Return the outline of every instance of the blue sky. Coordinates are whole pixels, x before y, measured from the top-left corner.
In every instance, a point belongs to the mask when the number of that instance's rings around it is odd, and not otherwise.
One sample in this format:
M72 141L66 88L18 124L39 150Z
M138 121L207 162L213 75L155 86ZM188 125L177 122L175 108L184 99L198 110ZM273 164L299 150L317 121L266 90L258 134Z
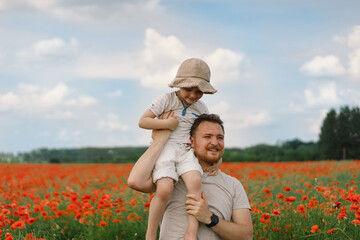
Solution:
M110 0L0 0L0 152L21 152L43 147L54 148L96 146L103 147L149 145L151 132L138 128L137 121L155 96L173 90L166 86L173 78L180 63L188 57L203 58L209 65L212 72L211 82L219 91L213 95L204 95L203 100L212 112L220 114L225 124L227 147L245 147L261 143L276 144L282 141L298 138L304 141L317 141L321 123L328 110L346 105L351 107L360 105L360 8L360 2L355 0L343 1L328 0L310 1L277 0L233 1L228 0L210 1Z

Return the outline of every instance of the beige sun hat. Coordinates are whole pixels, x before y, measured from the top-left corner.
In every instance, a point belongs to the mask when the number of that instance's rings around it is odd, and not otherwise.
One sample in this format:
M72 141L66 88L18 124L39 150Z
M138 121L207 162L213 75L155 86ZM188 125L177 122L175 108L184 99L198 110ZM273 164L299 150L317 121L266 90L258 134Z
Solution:
M178 70L175 78L169 85L169 87L176 87L181 88L186 87L184 88L198 87L203 93L212 94L218 92L214 88L210 83L210 77L211 75L209 66L201 59L191 58L184 61L180 66Z

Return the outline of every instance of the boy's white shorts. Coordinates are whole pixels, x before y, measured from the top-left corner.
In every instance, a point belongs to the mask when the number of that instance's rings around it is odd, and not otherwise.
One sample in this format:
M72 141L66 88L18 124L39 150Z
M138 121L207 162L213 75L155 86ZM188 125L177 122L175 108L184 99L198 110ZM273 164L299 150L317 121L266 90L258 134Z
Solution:
M198 160L195 156L193 149L189 145L170 142L166 143L155 164L153 171L153 181L154 183L161 178L168 177L172 179L177 182L180 176L185 173L189 171L194 170L199 171L202 176L203 172Z

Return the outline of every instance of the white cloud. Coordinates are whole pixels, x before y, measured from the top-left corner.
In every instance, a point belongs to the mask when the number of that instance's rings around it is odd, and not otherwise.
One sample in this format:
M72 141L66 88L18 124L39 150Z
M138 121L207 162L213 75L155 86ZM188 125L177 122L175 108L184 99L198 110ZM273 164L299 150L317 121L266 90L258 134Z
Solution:
M211 69L212 76L211 77L211 81L216 85L236 81L242 80L241 78L243 74L242 69L245 63L245 55L242 53L235 52L228 49L218 48L212 53L206 57L206 59Z
M8 110L14 108L18 106L20 102L20 100L19 96L12 92L8 92L8 93L1 95L0 96L0 111L3 110Z
M150 28L145 30L145 40L144 42L145 48L143 52L143 61L150 64L154 64L155 66L159 66L158 62L165 63L170 59L174 61L178 61L184 58L186 54L185 54L187 50L181 41L175 36L171 35L167 37L163 36L153 29Z
M76 119L79 117L72 112L70 111L63 111L65 112L59 111L55 111L57 112L53 112L45 115L49 119L55 119L59 120L60 118L60 120L67 119Z
M346 44L346 40L347 42L346 38L341 36L336 35L332 37L332 40L336 43L343 44L341 45Z
M360 104L360 90L359 90L352 88L350 89L343 89L339 91L339 95L348 102L350 103L348 104L353 104L359 106Z
M325 117L327 113L327 110L321 110L319 116L315 118L310 118L306 120L308 124L310 132L315 134L318 135L320 133L321 127L323 120Z
M116 90L112 92L107 93L107 97L114 98L118 98L122 96L123 94L122 90L118 89L120 90Z
M43 61L56 60L56 62L73 57L76 51L79 42L75 38L71 39L67 42L59 38L49 39L41 40L35 43L31 46L18 52L17 56L19 57L21 61L33 62L34 61Z
M335 104L337 104L341 102L341 100L338 95L337 90L337 88L335 82L332 82L324 84L318 86L313 89L307 88L304 92L306 104L311 107L316 106L331 106Z
M146 29L144 45L144 49L141 55L141 60L140 65L143 66L143 71L140 77L140 81L142 86L154 88L162 88L167 87L167 84L175 77L177 69L179 63L189 56L189 51L179 39L172 35L167 37L160 34L153 29Z
M96 78L101 79L105 78L114 79L133 79L137 78L141 73L141 66L139 63L139 58L136 54L120 53L107 54L97 53L86 53L79 56L76 68L77 73L80 77L91 78Z
M132 0L110 1L105 2L98 0L91 1L75 0L71 1L55 0L2 0L0 3L0 10L5 10L40 11L52 17L54 17L63 21L78 23L91 23L95 21L121 22L129 24L129 22L136 23L140 23L146 20L154 20L159 19L159 22L164 12L164 7L160 5L161 0Z
M336 36L333 37L333 40L338 43L347 45L349 49L348 56L348 69L347 71L350 77L354 79L359 79L360 77L360 25L354 25L348 35L346 37Z
M211 53L197 56L198 49L192 49L187 47L175 36L163 36L153 29L146 29L145 34L144 46L143 50L138 53L116 53L112 55L90 54L83 55L78 63L78 74L83 77L99 78L128 79L139 79L142 86L157 89L167 89L168 85L175 76L178 68L182 61L188 58L193 57L201 58L208 62L212 73L212 83L219 84L240 80L244 73L243 69L246 64L245 55L239 52L235 52L229 49L217 49Z
M285 113L303 113L305 110L303 106L294 102L295 101L290 101L288 106L284 108L280 109L280 112Z
M83 95L76 98L73 98L69 99L64 102L64 105L69 106L80 107L84 107L96 104L97 102L98 101L94 98L90 96L87 96Z
M355 49L359 49L360 47L360 25L355 25L357 26L353 26L352 30L349 34L347 38L347 44L349 48Z
M228 102L222 101L216 105L211 108L211 112L219 115L226 124L226 129L232 129L230 130L249 128L259 126L264 126L269 125L272 121L271 117L268 110L262 109L255 110L251 111L242 111L240 110L234 111L234 109Z
M6 10L30 8L43 9L45 10L56 5L57 0L2 0L0 3L0 10Z
M76 130L70 131L67 129L66 128L59 130L59 131L57 135L57 138L64 141L73 141L75 136L76 137L77 137L81 135L80 131Z
M211 107L211 112L217 114L221 115L223 113L228 113L231 108L229 103L225 101L220 101L219 103L214 106Z
M350 75L355 78L360 78L360 48L350 53L349 58L349 70L348 70Z
M106 119L102 120L99 121L98 124L99 129L105 131L109 132L116 131L127 131L130 129L127 125L122 123L116 115L111 113L106 116Z
M93 105L97 103L97 100L89 96L82 95L78 96L72 93L75 92L68 88L64 83L60 83L55 86L51 88L41 87L37 85L32 85L20 83L16 92L9 92L4 94L0 94L0 111L11 111L34 112L41 112L46 111L53 110L57 108L66 106L79 107L83 107Z
M328 55L323 57L321 56L316 56L315 58L308 62L303 65L300 69L303 73L308 74L307 75L320 77L325 76L336 76L341 75L346 73L345 69L338 58L332 55Z

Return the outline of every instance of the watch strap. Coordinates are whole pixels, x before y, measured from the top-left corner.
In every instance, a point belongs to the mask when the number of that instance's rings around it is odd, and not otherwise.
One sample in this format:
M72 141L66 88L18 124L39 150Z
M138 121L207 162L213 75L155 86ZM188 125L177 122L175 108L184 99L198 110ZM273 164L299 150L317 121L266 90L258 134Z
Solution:
M205 225L209 228L210 228L218 224L219 223L219 219L218 216L213 213L211 217L211 222L208 224Z

